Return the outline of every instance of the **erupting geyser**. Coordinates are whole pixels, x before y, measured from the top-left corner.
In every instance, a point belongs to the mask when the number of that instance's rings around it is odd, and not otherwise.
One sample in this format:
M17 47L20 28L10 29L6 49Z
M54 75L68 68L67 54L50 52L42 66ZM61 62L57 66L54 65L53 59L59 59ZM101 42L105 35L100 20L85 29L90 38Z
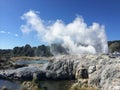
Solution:
M45 24L45 20L44 22L38 15L38 12L37 12L30 10L30 11L24 14L21 18L24 20L26 20L26 24L21 26L21 30L24 34L29 33L32 31L36 31L40 39L41 39L42 36L42 39L50 44L55 43L59 43L66 49L68 53L72 54L87 53L95 54L98 53L107 53L108 51L107 39L104 28L105 29L103 25L99 25L98 23L94 23L90 26L89 26L85 23L83 18L78 16L78 17L75 18L75 20L73 20L73 22L66 24L61 20L57 20L54 22L47 22L47 24Z

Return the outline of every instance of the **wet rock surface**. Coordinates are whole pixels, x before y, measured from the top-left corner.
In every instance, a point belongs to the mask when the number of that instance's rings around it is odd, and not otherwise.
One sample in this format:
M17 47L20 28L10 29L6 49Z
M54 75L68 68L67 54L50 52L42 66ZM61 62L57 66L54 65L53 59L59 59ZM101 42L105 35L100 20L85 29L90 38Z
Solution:
M36 75L38 80L68 80L75 79L77 73L79 77L78 78L78 79L81 78L81 80L87 79L87 85L90 86L98 87L99 89L106 90L119 90L120 88L120 57L115 58L111 58L107 55L64 55L60 56L57 56L52 58L52 60L47 63L42 66L44 67L28 66L19 68L11 70L0 70L0 78L10 79L25 80L32 80L35 72ZM81 68L78 66L83 65L85 66L85 68ZM78 71L79 69L79 73Z

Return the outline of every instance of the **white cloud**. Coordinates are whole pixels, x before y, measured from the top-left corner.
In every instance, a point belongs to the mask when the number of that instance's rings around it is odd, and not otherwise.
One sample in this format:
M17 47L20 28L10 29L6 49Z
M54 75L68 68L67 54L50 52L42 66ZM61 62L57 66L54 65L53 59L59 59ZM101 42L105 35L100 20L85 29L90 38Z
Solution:
M12 33L8 32L6 33L10 34Z
M0 33L4 33L2 34L6 33L6 32L2 30L1 32L0 30Z
M15 34L16 37L18 37L18 34Z
M23 33L24 34L28 34L33 31L36 31L40 39L42 36L42 39L51 44L52 43L57 42L61 43L63 47L68 49L70 54L88 53L107 53L108 51L107 39L106 37L105 30L104 26L97 23L94 23L90 26L89 26L85 23L83 18L78 16L72 22L68 24L63 24L65 23L61 20L56 20L53 24L53 21L51 24L47 25L43 23L43 21L38 15L35 11L30 10L21 17L22 19L26 21L26 23L25 25L21 25L21 30ZM48 23L50 23L49 21Z
M34 30L40 33L41 32L45 30L45 26L44 28L43 22L39 17L37 14L39 12L32 11L30 11L26 13L21 17L22 20L26 20L26 22L27 20L26 25L22 25L21 27L21 31L25 34L29 34L30 32Z
M0 31L1 35L2 34L12 35L18 37L20 35L12 33L11 32L3 31L4 30Z

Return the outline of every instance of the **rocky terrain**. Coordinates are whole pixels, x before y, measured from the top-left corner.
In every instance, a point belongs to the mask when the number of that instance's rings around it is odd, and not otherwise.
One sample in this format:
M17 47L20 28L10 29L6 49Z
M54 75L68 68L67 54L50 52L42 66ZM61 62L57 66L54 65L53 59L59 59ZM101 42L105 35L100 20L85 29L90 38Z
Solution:
M93 86L103 90L120 90L120 57L112 57L112 58L107 55L69 55L67 56L63 56L55 57L54 60L56 60L53 64L52 66L51 64L51 69L49 68L51 70L58 72L61 70L68 73L67 76L70 77L74 76L76 72L80 67L82 65L86 66L85 67L88 71L89 75L88 82L88 86ZM81 75L81 74L82 73L78 74ZM57 69L58 68L60 69Z
M86 80L85 82L87 85L88 86L96 87L102 90L120 90L120 57L112 57L112 58L107 55L103 55L99 54L101 55L64 55L58 56L51 58L51 60L42 67L32 66L27 66L15 69L9 70L0 70L0 79L7 79L24 80L31 80L35 77L37 77L38 80L71 80L78 79L78 84L82 84L79 81L80 78L82 81ZM80 76L81 77L76 77L76 75ZM82 70L81 68L82 65ZM79 70L79 74L78 72Z
M0 70L13 69L17 69L18 68L28 66L26 65L21 65L15 64L12 60L8 58L3 57L1 58L0 59Z

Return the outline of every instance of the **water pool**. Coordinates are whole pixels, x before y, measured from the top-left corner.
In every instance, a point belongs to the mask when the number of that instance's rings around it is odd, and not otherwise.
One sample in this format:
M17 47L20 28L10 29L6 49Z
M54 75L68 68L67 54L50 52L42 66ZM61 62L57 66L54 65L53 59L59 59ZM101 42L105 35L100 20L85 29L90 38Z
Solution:
M4 80L0 80L0 90L1 90L4 85L6 87L10 90L20 90L21 86L21 83L19 82L12 81Z
M42 86L44 90L45 87L46 89L47 90L68 90L68 88L70 85L70 84L74 83L70 81L40 81L41 88ZM21 90L21 83L20 82L16 82L4 80L0 80L0 90L1 90L2 87L5 86L10 90Z
M44 64L48 62L48 60L19 60L15 61L15 63L20 65L20 64L24 65L23 64L25 65L34 64Z

